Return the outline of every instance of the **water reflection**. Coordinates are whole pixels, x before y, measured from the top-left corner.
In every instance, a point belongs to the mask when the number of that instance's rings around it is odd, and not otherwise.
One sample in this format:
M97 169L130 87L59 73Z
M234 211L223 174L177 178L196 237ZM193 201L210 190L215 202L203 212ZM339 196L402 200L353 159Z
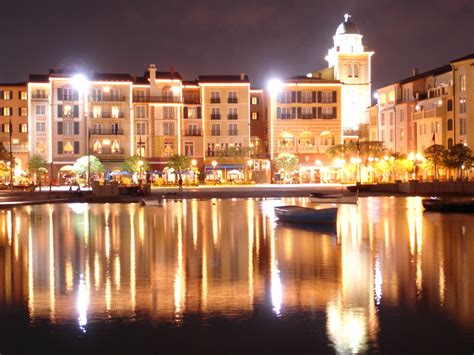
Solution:
M205 320L216 316L245 319L264 310L273 317L283 318L320 312L325 315L327 338L336 352L363 352L378 341L383 324L379 314L383 307L429 311L430 317L451 318L459 328L469 331L474 330L474 309L469 301L474 295L474 239L474 216L445 215L423 213L420 198L365 198L359 206L340 206L337 227L327 228L288 225L275 221L273 206L289 203L311 206L309 199L259 200L166 201L161 208L145 208L138 205L98 205L76 204L18 208L0 212L0 310L23 309L32 323L46 320L58 324L74 324L84 332L92 322L101 322L111 318L183 323L187 314L198 314Z

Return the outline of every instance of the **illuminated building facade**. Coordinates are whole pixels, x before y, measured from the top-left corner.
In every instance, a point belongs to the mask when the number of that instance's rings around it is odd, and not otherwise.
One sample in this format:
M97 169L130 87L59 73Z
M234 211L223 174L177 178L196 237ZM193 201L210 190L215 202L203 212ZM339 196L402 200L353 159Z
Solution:
M5 84L0 83L0 140L7 152L10 152L10 132L11 134L11 149L14 159L14 176L20 175L23 171L27 169L28 157L28 96L26 83L13 83ZM12 162L4 162L5 165Z

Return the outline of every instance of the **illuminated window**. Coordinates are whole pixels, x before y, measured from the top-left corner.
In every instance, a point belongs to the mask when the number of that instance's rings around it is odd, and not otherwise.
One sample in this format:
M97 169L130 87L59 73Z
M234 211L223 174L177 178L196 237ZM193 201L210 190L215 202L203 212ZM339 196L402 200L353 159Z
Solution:
M184 145L185 151L185 155L188 156L194 156L194 143L192 142L185 142Z
M28 127L26 123L22 124L20 124L19 127L19 132L22 133L28 133Z
M465 90L466 92L466 77L465 75L461 75L460 78L460 91L464 92Z
M3 116L12 116L13 109L10 107L4 107L3 110Z
M460 113L466 113L467 111L467 102L465 97L461 97L460 100Z
M74 152L74 147L72 143L68 141L64 146L63 149L63 154L72 155Z
M36 153L39 154L44 154L46 149L46 145L42 142L38 142L36 145Z
M354 64L350 63L348 65L348 77L351 78L352 78L354 74L353 71L353 65Z
M252 112L251 115L251 119L254 120L258 120L258 112Z
M21 107L23 108L19 108L19 115L24 117L28 116L28 109L25 107Z
M2 124L2 132L5 133L9 133L10 131L10 124Z
M13 95L12 96L12 91L3 91L2 94L2 99L5 100L11 100Z
M172 156L173 154L174 146L172 142L165 142L164 145L164 156L167 157Z
M28 96L27 91L21 91L19 96L20 100L27 100L28 98Z
M94 141L93 142L93 152L97 154L101 154L102 152L102 145L100 141L96 140Z
M395 93L394 91L390 91L389 94L388 101L390 102L394 102L395 100Z
M251 98L251 104L254 105L258 105L258 97L254 96Z
M102 114L102 110L100 106L94 106L93 109L93 118L101 118Z
M119 140L113 140L111 147L111 152L114 154L120 154L121 152L120 144Z
M120 114L120 112L119 107L115 106L113 106L111 110L112 114L112 118L119 118Z
M63 108L63 117L67 118L71 118L72 116L72 106L68 105L64 105Z

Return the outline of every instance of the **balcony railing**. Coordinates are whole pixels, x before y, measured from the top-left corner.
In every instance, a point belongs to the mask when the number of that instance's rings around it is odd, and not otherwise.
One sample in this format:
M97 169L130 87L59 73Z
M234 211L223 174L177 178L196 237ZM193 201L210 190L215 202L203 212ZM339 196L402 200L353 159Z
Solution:
M12 144L12 145L11 149L12 153L21 153L21 152L25 153L29 152L28 144L24 143L20 144ZM7 142L3 144L5 149L8 153L10 150L10 146L8 142Z
M187 136L202 136L202 130L200 129L196 129L194 130L185 130L184 135Z
M297 146L297 149L298 153L317 153L318 151L317 146Z
M91 95L93 96L89 96L89 101L96 102L124 102L126 99L126 97L122 95L103 95L97 96Z
M107 112L101 111L103 112L97 113L91 112L89 117L92 118L98 119L103 118L115 119L116 118L124 118L124 112L112 113L114 112L106 111Z
M228 98L227 102L230 104L236 104L238 103L238 99L236 98Z
M122 129L91 129L91 135L124 135L124 130Z
M229 130L229 136L236 136L238 135L238 131L236 130Z
M179 103L183 102L180 96L170 96L167 95L163 96L133 96L133 102L137 102L144 103L148 102L159 103Z
M236 120L238 119L238 115L236 114L228 114L228 116L227 116L229 120Z
M221 103L221 99L219 98L211 98L210 102L212 103L210 104L219 104Z
M198 97L186 97L185 95L183 102L184 100L184 104L200 104L201 102L200 98Z
M212 130L211 132L211 136L220 136L220 130Z
M279 146L278 148L279 152L296 153L297 151L297 147L295 146Z
M221 115L219 114L211 114L211 120L219 120L221 119Z
M38 94L34 94L31 96L32 100L46 100L48 99L48 95L44 94L46 95Z
M98 155L123 155L124 153L124 149L122 148L117 149L105 148L101 148L103 149L93 150L93 154Z

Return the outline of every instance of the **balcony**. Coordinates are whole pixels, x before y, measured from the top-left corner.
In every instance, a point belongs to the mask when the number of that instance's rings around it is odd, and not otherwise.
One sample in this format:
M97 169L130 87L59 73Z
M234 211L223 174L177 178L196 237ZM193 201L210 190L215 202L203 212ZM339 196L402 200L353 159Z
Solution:
M133 102L136 103L150 103L148 102L155 103L182 103L182 100L180 96L172 96L166 95L164 96L133 96Z
M308 153L317 153L318 151L318 147L316 146L298 146L297 149L298 153L303 153L301 154Z
M221 115L219 114L211 114L211 120L219 120L221 119Z
M40 94L33 94L31 97L31 98L33 101L37 101L48 100L48 95L44 94L46 95Z
M231 98L229 97L227 101L229 104L236 104L238 103L238 99L236 98Z
M90 118L99 119L113 119L124 118L124 112L112 113L114 112L108 111L102 111L99 113L90 112Z
M188 130L190 129L186 130L185 129L184 135L187 136L202 136L202 130L200 129L196 129Z
M416 120L422 119L425 118L439 117L442 113L440 112L442 111L437 108L433 108L429 109L422 109L421 111L413 113L413 119Z
M100 148L102 149L94 150L93 150L92 154L99 156L102 158L108 157L113 159L114 158L122 158L120 157L124 155L124 149L122 148L115 149L107 148Z
M238 119L238 115L236 114L228 114L227 118L229 119L227 120L236 120Z
M278 149L279 152L293 153L297 153L297 147L295 146L279 146Z
M13 153L28 153L29 151L28 144L24 143L22 144L12 144L11 151ZM8 142L5 142L4 145L5 150L8 152L10 151L10 146Z
M211 132L211 136L220 136L220 130L212 130Z
M210 103L213 104L219 104L221 103L221 99L219 98L211 98Z
M89 96L89 101L94 102L124 102L126 101L126 97L122 95L102 95L98 96Z
M124 135L124 130L122 129L91 129L91 135Z
M185 95L183 99L185 105L186 104L192 104L190 105L200 104L201 102L200 98L197 96L187 96Z

